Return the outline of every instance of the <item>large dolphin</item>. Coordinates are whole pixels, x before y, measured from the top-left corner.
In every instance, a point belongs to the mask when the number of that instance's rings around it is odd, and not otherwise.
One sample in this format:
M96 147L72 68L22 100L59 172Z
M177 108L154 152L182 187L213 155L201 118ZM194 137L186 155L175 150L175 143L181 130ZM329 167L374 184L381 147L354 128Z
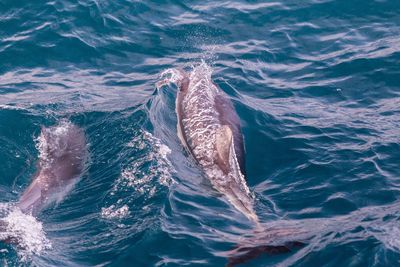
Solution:
M87 156L87 149L85 136L83 130L68 121L62 120L59 125L47 128L42 127L40 135L38 139L38 146L39 152L38 169L33 178L32 182L19 199L17 206L23 213L35 216L44 208L53 202L61 200L71 189L83 172L85 167L85 163ZM7 223L0 220L0 231L7 230ZM12 239L4 240L13 243L18 241Z
M188 73L180 69L169 69L161 75L169 74L171 77L161 81L157 84L158 88L172 82L178 86L178 91L176 99L176 112L178 119L178 135L183 145L198 163L210 181L213 187L225 196L232 206L243 214L255 225L252 238L245 240L234 249L228 253L228 267L243 263L263 253L273 254L291 251L291 249L300 246L301 242L294 241L285 242L280 245L269 245L274 241L272 237L290 236L297 231L290 229L267 229L260 224L259 219L254 210L254 202L245 179L245 151L243 137L240 125L240 120L229 98L211 79L212 69L204 62Z
M245 180L245 153L243 137L240 125L240 120L229 98L211 79L211 69L207 64L203 63L188 73L182 70L169 70L173 77L172 81L176 83L179 88L176 100L176 111L178 119L178 135L183 145L190 153L201 167L215 189L222 193L230 203L234 207L254 223L258 224L258 217L254 211L253 200ZM159 86L165 84L162 82Z

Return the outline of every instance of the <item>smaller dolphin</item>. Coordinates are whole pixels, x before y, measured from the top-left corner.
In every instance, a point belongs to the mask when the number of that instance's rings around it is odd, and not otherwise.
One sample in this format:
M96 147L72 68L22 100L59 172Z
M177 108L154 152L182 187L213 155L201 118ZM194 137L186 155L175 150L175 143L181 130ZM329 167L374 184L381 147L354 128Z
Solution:
M62 121L59 125L48 128L42 127L41 133L39 137L39 142L40 158L38 164L39 168L30 185L25 191L21 197L18 206L24 213L29 213L35 215L47 205L68 193L82 173L84 169L87 153L85 136L83 130L67 121Z
M17 205L23 213L35 216L44 208L55 201L60 201L71 189L83 172L85 167L85 162L87 158L87 149L85 136L83 130L68 121L63 120L59 125L47 128L42 127L38 144L39 154L38 169L31 183L22 195ZM0 220L0 232L7 227L6 223Z

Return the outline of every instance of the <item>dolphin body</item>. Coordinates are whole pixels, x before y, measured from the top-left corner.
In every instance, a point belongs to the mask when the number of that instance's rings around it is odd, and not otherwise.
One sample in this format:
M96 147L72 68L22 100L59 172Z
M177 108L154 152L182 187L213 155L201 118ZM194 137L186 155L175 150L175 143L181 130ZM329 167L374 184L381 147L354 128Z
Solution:
M45 207L54 202L59 202L72 188L84 171L87 154L88 156L85 136L83 130L67 121L63 120L59 125L47 128L42 127L38 141L39 156L38 169L34 176L33 180L27 189L25 190L16 206L25 214L35 216ZM17 245L21 245L18 236L6 235L8 236L0 237L0 241ZM0 233L9 231L8 224L5 220L0 220Z
M179 87L176 99L176 112L178 119L177 131L182 144L198 163L210 181L213 187L225 196L232 206L243 214L255 225L251 236L243 240L232 250L227 253L228 261L227 266L233 266L244 263L262 254L273 254L289 252L296 248L301 247L304 243L297 241L285 241L281 244L277 244L274 241L296 234L300 230L290 229L270 229L260 224L259 219L254 210L254 201L245 180L245 151L243 137L240 125L240 120L229 98L211 79L212 69L204 62L188 73L182 70L174 69L168 70L161 75L170 74L170 78L157 83L158 88L166 84L174 83Z
M62 121L59 125L47 128L42 127L38 147L40 152L38 166L38 170L34 176L33 180L29 187L23 193L17 205L23 213L35 215L50 203L58 201L69 192L77 180L83 172L87 155L86 140L83 130L68 121Z
M25 214L35 216L44 208L55 201L58 202L71 190L73 186L84 171L87 154L86 140L83 130L67 121L63 120L59 125L47 128L42 127L38 142L39 155L38 168L32 182L22 195L16 206ZM20 237L8 234L4 236L0 236L0 241L21 246ZM4 220L0 220L0 233L10 231L8 223Z
M211 68L203 62L189 73L182 70L168 70L172 76L170 80L165 80L161 85L170 82L176 83L179 89L176 99L176 112L178 119L177 131L181 142L201 167L215 189L224 195L231 205L253 222L258 224L258 218L254 210L253 199L245 180L245 151L243 137L240 125L240 120L229 98L211 79Z

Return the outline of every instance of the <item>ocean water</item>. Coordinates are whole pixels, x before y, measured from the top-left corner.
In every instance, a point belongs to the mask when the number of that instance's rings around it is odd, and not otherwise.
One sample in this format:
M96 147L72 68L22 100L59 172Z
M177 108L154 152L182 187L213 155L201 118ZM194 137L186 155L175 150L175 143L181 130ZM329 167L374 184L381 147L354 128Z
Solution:
M0 217L12 224L23 246L18 247L0 242L0 266L225 266L228 253L252 232L252 224L231 206L210 184L199 168L183 149L176 134L175 98L177 86L155 87L162 72L169 68L189 68L205 61L213 70L213 80L232 100L241 120L246 150L247 182L255 200L255 210L266 229L300 228L307 240L304 246L285 254L263 255L248 262L243 266L400 266L400 1L345 1L311 0L299 1L207 1L46 0L42 1L0 0ZM68 120L84 129L90 154L85 173L67 196L44 210L36 218L21 214L14 206L37 169L40 128L58 124L62 120Z

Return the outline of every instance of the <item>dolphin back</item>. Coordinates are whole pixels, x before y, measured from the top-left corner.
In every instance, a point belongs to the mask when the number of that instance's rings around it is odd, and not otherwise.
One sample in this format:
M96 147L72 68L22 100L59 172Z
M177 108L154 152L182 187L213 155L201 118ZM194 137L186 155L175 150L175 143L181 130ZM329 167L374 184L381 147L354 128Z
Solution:
M87 155L86 141L83 130L75 125L67 121L62 121L59 125L47 128L42 127L41 133L38 139L39 158L38 169L31 184L24 192L18 204L22 211L26 213L36 213L52 200L60 193L66 193L74 182L83 172Z
M39 145L40 149L40 160L39 164L41 169L51 171L56 176L57 180L61 185L65 181L72 179L81 174L84 168L85 160L87 155L85 135L82 129L75 125L67 121L63 121L59 125L48 128L42 128L40 139L41 145Z

